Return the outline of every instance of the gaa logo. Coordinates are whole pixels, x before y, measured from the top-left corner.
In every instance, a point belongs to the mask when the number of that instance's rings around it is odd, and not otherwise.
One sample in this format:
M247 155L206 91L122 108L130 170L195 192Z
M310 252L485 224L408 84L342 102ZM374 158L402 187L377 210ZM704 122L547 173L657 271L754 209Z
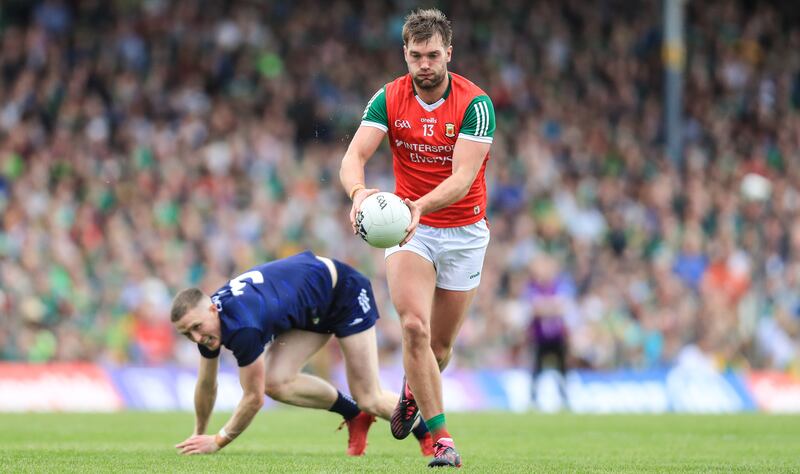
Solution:
M411 124L406 120L401 120L397 119L399 120L395 120L394 125L397 128L402 128L409 129L411 128Z

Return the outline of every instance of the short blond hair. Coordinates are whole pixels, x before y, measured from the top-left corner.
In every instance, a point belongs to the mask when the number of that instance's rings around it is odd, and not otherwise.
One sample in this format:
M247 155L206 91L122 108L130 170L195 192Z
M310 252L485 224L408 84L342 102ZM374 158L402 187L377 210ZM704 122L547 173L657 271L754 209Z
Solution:
M189 288L183 290L174 298L171 310L171 322L176 323L186 314L195 308L206 295L198 288Z
M429 40L436 35L440 36L445 48L450 47L453 34L450 22L444 14L439 9L432 8L430 9L421 9L411 12L405 19L402 31L403 44L408 45L410 41L420 42Z

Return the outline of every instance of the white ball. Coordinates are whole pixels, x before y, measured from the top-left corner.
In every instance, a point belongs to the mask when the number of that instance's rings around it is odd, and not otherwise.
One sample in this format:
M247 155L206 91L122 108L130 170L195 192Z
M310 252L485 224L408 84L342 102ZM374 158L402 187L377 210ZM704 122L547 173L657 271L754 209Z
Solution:
M771 196L772 185L769 179L761 175L754 173L748 173L743 178L740 185L740 192L745 199L749 201L766 201Z
M388 248L399 244L407 235L406 229L411 221L411 214L408 207L401 198L391 192L380 192L368 196L361 204L360 209L356 217L356 223L358 231L362 238L373 247L382 248Z

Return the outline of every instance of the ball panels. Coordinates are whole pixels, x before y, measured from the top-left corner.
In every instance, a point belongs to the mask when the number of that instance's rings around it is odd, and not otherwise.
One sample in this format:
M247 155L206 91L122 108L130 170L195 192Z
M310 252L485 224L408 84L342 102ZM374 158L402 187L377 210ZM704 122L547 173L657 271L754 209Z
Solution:
M395 194L387 192L381 192L368 196L361 204L356 220L358 231L362 238L372 246L380 248L388 248L399 244L407 234L406 229L411 221L411 214L407 205Z

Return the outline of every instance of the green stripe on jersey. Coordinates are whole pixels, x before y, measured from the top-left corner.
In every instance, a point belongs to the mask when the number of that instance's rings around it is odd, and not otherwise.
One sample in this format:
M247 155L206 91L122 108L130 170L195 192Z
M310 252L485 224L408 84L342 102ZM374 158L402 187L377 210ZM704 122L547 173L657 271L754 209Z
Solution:
M375 93L367 104L362 117L362 121L370 122L382 125L388 128L388 117L386 105L385 86Z
M465 135L473 136L477 138L486 138L486 141L491 142L495 128L495 115L493 105L490 98L486 95L483 95L475 97L466 109L463 121L460 130L460 134Z

